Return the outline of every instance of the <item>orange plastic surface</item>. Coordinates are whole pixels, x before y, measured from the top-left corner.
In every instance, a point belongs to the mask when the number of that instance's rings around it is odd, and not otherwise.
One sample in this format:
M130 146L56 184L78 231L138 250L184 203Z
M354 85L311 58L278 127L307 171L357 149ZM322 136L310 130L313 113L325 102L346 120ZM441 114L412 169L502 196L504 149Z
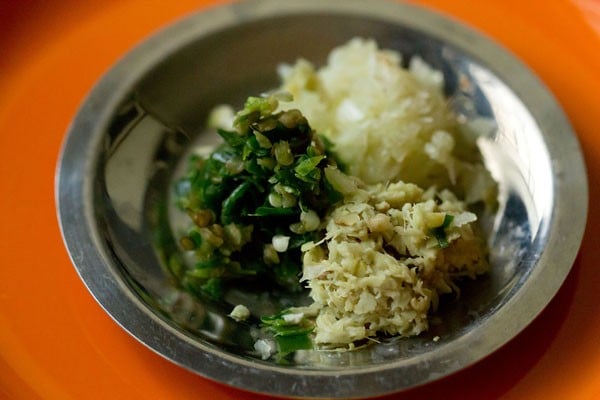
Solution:
M206 380L162 359L125 333L102 310L83 285L72 266L62 242L56 218L54 192L55 166L64 133L84 96L103 73L129 49L162 26L218 1L182 0L172 1L142 0L75 1L0 0L0 399L268 399ZM486 33L516 54L536 72L558 98L578 134L589 169L590 211L584 242L572 272L554 300L529 327L503 348L474 366L439 381L389 398L416 399L600 399L600 189L600 0L480 0L424 0L417 3L442 11Z

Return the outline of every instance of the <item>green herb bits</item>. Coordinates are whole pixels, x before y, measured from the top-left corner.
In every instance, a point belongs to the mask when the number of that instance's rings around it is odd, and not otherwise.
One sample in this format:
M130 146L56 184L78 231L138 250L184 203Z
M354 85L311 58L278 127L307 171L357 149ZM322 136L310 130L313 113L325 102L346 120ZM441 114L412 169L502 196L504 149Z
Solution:
M272 282L286 290L301 291L298 277L301 271L301 245L317 237L321 220L327 210L342 197L326 179L325 168L336 169L336 162L322 140L314 132L301 112L297 110L277 111L280 101L290 100L285 95L279 94L266 97L249 97L243 109L235 115L232 130L217 130L223 141L208 157L193 157L190 161L188 173L176 184L177 205L189 215L192 227L188 233L180 238L180 247L187 252L192 252L197 262L192 266L183 266L184 284L193 292L214 297L222 295L225 286L243 277L245 285L250 283L249 277L254 277L258 283Z

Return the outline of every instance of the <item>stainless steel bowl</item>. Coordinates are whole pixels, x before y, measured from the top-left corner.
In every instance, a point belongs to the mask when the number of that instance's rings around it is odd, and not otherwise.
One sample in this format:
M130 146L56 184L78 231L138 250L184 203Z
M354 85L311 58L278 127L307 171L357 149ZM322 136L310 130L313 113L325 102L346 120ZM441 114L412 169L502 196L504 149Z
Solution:
M556 293L572 265L581 240L587 212L587 185L585 169L577 140L563 112L543 84L518 60L492 41L458 23L424 9L392 2L345 0L265 0L232 4L194 15L162 31L129 53L103 77L87 98L71 125L60 159L56 189L60 221L64 238L74 265L93 296L124 329L162 356L205 377L252 391L295 397L366 397L397 391L435 380L474 363L498 349L528 325ZM164 266L178 249L174 244L178 220L172 208L172 183L192 143L214 140L204 129L207 112L218 103L240 104L245 98L276 86L276 65L304 57L320 65L330 50L355 36L375 38L382 47L396 49L408 58L417 54L445 74L447 92L457 112L470 120L485 121L490 130L480 138L481 151L500 186L499 211L487 224L493 268L490 276L465 287L460 301L452 302L439 312L444 322L422 337L390 341L353 352L306 352L286 366L253 355L251 329L226 317L227 307L195 300L174 286Z

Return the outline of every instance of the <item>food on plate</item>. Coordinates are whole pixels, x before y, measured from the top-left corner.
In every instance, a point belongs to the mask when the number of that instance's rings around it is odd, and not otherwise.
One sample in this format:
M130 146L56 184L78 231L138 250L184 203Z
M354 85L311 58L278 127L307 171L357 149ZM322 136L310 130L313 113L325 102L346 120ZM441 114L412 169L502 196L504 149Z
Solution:
M356 38L344 45L332 50L326 65L318 69L308 61L301 59L292 65L281 65L278 70L282 80L281 90L291 93L294 99L284 107L300 109L314 129L335 144L339 161L345 165L349 174L369 183L402 181L414 183L425 188L435 185L438 189L449 188L468 203L482 201L491 206L496 201L496 185L483 163L475 142L476 134L460 121L449 106L449 100L444 94L444 79L442 73L433 69L417 56L410 58L407 68L402 68L402 56L394 51L379 49L375 41Z
M415 336L428 329L428 315L436 308L443 294L458 293L460 278L474 278L489 271L486 242L479 228L476 214L468 208L477 202L493 207L497 186L483 164L472 133L462 130L443 93L443 75L414 56L405 70L398 53L379 49L374 41L357 38L331 51L327 65L319 69L304 59L279 68L283 84L269 95L248 98L243 108L235 114L229 106L216 107L209 119L224 141L208 153L191 156L188 172L176 185L178 207L190 217L190 228L180 236L180 246L194 261L173 272L180 285L195 294L221 300L229 287L258 287L266 291L305 292L311 304L287 307L272 315L256 315L248 306L237 303L229 315L240 322L258 318L265 334L257 337L255 349L264 358L310 348L351 349L383 336Z
M194 265L181 276L181 284L192 291L218 298L222 296L223 284L234 279L253 280L268 287L276 285L291 291L302 290L298 277L301 267L301 244L319 238L321 222L330 206L339 200L340 196L325 177L324 168L335 165L332 158L328 156L326 146L310 127L306 119L298 110L276 111L279 103L275 95L266 98L250 97L235 119L232 130L218 130L224 141L208 157L192 156L188 174L177 183L178 206L187 212L193 224L187 233L180 238L181 248L195 253Z
M302 280L310 290L310 296L315 303L304 312L315 317L315 343L323 345L347 345L382 334L408 336L417 335L428 328L428 312L437 307L440 295L458 290L455 281L462 276L473 278L487 271L485 243L477 233L475 214L466 211L464 205L449 191L424 190L415 185L399 181L394 183L367 185L347 194L343 202L333 208L328 215L323 239L317 243L308 243L303 246L304 251Z

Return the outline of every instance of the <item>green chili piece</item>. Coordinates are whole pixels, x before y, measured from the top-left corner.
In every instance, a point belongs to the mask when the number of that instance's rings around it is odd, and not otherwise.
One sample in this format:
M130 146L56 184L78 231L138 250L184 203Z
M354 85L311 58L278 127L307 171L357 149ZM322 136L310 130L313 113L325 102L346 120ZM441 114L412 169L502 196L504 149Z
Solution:
M246 137L243 135L241 135L236 132L227 131L222 129L218 129L218 133L224 140L229 145L234 148L238 148L242 146L243 146L246 141Z
M443 249L447 248L450 245L447 239L446 228L448 228L452 222L454 218L451 214L446 214L443 221L442 225L439 226L432 229L431 230L432 235L437 239L439 247Z
M324 155L317 155L319 156L308 157L304 158L295 168L296 175L300 177L305 177L309 175L325 157Z
M299 212L296 208L292 208L276 207L261 206L256 209L254 213L248 215L251 216L260 217L275 216L289 216L299 214Z
M223 202L221 214L221 219L224 224L228 224L234 222L234 213L237 207L239 212L239 204L248 190L249 190L253 183L246 181L234 189L231 193Z

